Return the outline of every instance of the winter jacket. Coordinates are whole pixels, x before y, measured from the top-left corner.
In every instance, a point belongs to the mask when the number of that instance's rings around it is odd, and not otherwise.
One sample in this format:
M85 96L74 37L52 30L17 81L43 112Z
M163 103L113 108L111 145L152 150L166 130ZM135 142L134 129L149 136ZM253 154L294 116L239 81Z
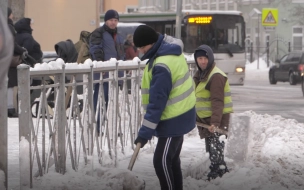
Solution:
M192 80L190 79L191 82L186 84L185 81L188 82L188 78L183 78L188 76L188 67L182 52L182 44L181 40L159 34L158 40L146 54L141 59L143 60L148 59L143 78L142 88L149 87L149 95L148 100L146 97L147 104L145 107L146 112L144 116L144 120L138 134L139 137L150 140L153 135L159 137L167 137L182 136L192 130L195 126L195 98ZM170 112L171 101L173 102L177 101L171 96L181 98L180 94L185 95L183 100L187 99L189 109L183 107L179 108L180 113L173 117ZM158 60L171 60L177 65L162 62L158 62ZM180 69L184 71L175 73L171 72L171 70ZM185 73L182 78L179 74L181 73ZM163 115L166 113L170 113L167 115ZM172 82L178 79L175 83ZM145 84L150 81L150 84ZM146 76L147 72L149 76ZM179 103L177 102L173 104Z
M18 85L17 72L17 68L15 67L10 67L8 73L8 88L10 88ZM22 56L22 55L25 50L20 46L18 44L14 38L14 56ZM8 20L8 25L12 35L15 39L16 33L15 29L13 23L13 22L9 17Z
M14 41L14 55L22 55L25 50L17 44L15 40ZM14 39L16 34L16 33L13 22L9 17L8 20L8 25L12 35L13 35Z
M7 19L3 18L1 8L0 11L0 42L1 40L0 47L0 66L1 64L0 71L0 81L1 81L5 80L6 76L12 57L13 53L13 49L14 45L13 37L7 25L6 20ZM4 89L2 86L1 90Z
M80 35L80 38L78 42L76 42L75 47L76 51L78 52L77 63L84 63L86 59L92 58L91 57L89 50L89 40L91 33L87 31L82 31Z
M210 125L214 125L219 127L221 129L228 130L229 126L230 114L231 113L223 114L224 102L224 90L225 84L228 79L221 74L220 73L216 73L211 77L205 88L205 90L206 90L210 91L211 107L212 112L212 116L210 117L204 118L200 118L196 115L196 121L199 122ZM211 71L214 69L215 65L214 61L213 56L211 56L212 58L209 57L210 67L205 71L201 70L196 62L198 69L193 78L195 83L195 87L197 87L200 82L208 80L208 77ZM203 128L198 126L199 134L201 139L211 136L215 135L214 134L209 132L208 129ZM202 45L197 49L203 49L208 52L206 53L209 55L213 54L212 50L208 48L203 48L206 46Z
M89 46L90 46L90 49L89 49L92 59L98 61L107 61L111 59L111 58L115 58L118 60L124 60L124 56L123 39L118 33L117 35L117 29L111 30L113 29L109 29L106 25L103 25L103 26L94 30L91 34ZM94 80L98 80L100 76L100 74L95 72L94 76ZM104 72L106 73L102 76L107 79L109 76L108 72Z
M36 60L36 63L42 62L42 58L43 54L41 50L40 44L36 41L35 40L32 35L32 29L30 25L31 20L28 18L23 18L16 22L15 24L15 28L17 32L16 36L15 37L16 42L21 46L26 48L28 52L28 54Z
M137 57L139 52L135 50L137 49L131 44L127 41L126 41L124 45L125 53L125 60L133 60L134 57Z

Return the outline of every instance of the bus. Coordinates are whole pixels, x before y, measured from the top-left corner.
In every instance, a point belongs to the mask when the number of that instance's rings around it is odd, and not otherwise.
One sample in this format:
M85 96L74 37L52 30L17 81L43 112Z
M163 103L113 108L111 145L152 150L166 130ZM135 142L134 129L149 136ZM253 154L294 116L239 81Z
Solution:
M188 61L194 63L194 58L193 54L196 48L204 43L208 45L213 49L216 65L228 76L229 84L234 85L243 85L245 77L245 66L246 62L245 57L245 23L241 11L199 10L182 10L181 39L184 44L184 53ZM160 33L175 36L176 13L170 12L172 13L165 12L167 13L140 13L120 14L119 22L128 23L134 22L143 23L150 26ZM104 15L101 15L102 20Z

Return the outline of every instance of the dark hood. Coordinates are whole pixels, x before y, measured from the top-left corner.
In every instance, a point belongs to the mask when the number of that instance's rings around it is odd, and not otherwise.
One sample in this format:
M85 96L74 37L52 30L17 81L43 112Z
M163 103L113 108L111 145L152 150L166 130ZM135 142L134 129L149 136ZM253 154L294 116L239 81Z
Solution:
M207 45L203 45L199 46L195 51L194 54L194 58L197 66L200 71L202 71L200 67L199 67L197 62L196 55L197 51L201 50L205 50L203 51L207 52L208 58L208 64L206 68L203 72L205 72L211 69L213 64L214 64L214 55L212 49Z
M74 45L72 41L70 40L65 40L67 41L62 41L56 44L55 45L55 50L59 58L63 59L65 63L73 63L77 61L78 54Z
M178 56L182 54L183 48L183 43L180 39L174 38L171 36L159 34L158 40L157 41L152 47L141 59L142 60L144 60L149 59L147 63L147 64L150 63L152 64L149 64L149 70L151 69L155 58L160 57L158 56L172 55L176 55Z
M17 32L18 33L28 33L32 34L32 29L30 25L31 23L31 19L29 18L23 18L21 19L15 23L15 29Z

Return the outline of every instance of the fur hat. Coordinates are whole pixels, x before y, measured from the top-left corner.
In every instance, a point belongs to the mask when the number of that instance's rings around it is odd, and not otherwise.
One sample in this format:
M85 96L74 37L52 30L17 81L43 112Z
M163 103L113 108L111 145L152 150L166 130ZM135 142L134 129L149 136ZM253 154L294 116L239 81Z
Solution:
M119 20L119 15L117 11L112 9L108 10L105 14L104 20L106 23L107 20L115 18L115 19Z
M9 17L12 13L12 9L8 7L7 10L7 17Z
M126 38L126 39L129 43L133 43L133 34L128 34Z
M158 38L158 33L152 28L146 25L141 25L136 28L136 29L133 36L133 40L136 47L142 47L157 42Z

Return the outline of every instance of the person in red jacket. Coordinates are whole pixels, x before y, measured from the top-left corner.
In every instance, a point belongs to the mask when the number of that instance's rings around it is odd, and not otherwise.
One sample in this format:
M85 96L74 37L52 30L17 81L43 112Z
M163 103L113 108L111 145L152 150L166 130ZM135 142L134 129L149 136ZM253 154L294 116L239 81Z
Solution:
M133 60L134 57L138 56L138 52L137 49L134 44L133 40L133 36L132 34L128 34L126 40L124 44L125 54L125 60Z

